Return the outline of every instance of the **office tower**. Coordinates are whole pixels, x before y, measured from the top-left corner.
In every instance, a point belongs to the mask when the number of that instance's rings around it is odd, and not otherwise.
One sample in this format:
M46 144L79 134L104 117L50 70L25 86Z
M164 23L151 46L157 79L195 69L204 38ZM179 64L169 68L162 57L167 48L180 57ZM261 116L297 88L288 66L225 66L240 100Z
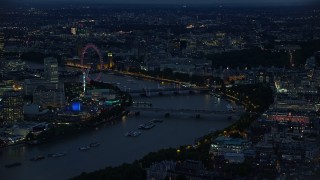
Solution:
M12 91L7 91L3 93L1 104L2 104L2 110L1 114L2 118L1 118L3 122L1 122L2 125L2 123L6 124L10 124L23 120L23 104L24 106L23 97L23 92L21 91L16 91L10 90Z
M44 76L47 81L51 82L55 83L53 82L57 82L59 81L58 76L59 76L58 73L58 64L57 59L52 57L49 57L44 59Z
M4 46L4 35L1 31L0 33L0 60L3 56Z

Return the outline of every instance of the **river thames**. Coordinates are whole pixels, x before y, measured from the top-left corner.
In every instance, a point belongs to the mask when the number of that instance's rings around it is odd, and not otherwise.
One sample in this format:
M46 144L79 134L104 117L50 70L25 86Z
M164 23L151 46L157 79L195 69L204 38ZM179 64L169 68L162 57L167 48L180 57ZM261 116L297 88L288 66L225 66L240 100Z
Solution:
M196 118L196 113L179 112L171 113L170 117L164 118L164 112L154 112L140 111L140 116L129 115L122 118L111 124L106 124L79 134L56 141L35 146L23 145L9 147L1 149L0 160L0 169L1 179L7 180L20 179L40 180L47 179L67 179L78 175L84 172L90 172L104 168L107 166L115 166L125 163L129 163L139 159L151 152L157 151L163 148L174 147L178 147L181 145L194 145L195 139L209 133L210 131L222 129L233 123L227 117L232 115L234 119L238 119L239 114L226 113L224 114L201 114L201 118ZM135 97L133 101L146 101L152 103L154 108L192 109L205 110L227 110L228 101L206 94L188 94L177 96L171 95L144 97ZM111 74L103 74L102 79L106 82L116 83L124 90L128 91L138 89L145 87L149 88L158 87L160 83L152 81L135 79L125 76L118 76ZM123 135L130 130L137 130L139 125L155 118L162 119L163 123L156 123L155 127L149 130L143 130L141 135L137 137L127 137ZM87 151L80 151L78 148L89 144L93 142L99 142L101 146L91 148ZM67 152L66 156L55 158L47 157L48 153ZM22 162L21 166L9 168L5 168L6 164L14 163L15 162ZM40 155L46 156L45 159L38 161L31 161L29 159Z

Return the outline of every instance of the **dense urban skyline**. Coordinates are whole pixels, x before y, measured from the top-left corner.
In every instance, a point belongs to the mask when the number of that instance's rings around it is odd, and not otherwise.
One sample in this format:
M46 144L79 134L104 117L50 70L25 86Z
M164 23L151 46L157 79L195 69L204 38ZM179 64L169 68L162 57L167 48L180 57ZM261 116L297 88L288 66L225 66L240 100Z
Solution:
M100 0L56 0L12 0L12 4L0 7L0 159L1 180L30 179L36 180L79 179L261 179L318 179L320 171L320 6L311 5L316 0L284 0L280 1L252 0L211 0L190 1L176 0L157 0L150 2L143 0L130 1Z
M93 3L104 3L109 4L107 3L118 4L219 4L240 5L248 4L259 5L290 5L305 4L309 4L318 3L318 1L316 0L156 0L152 1L148 0L14 0L9 2L26 3L31 3L29 4L38 3L84 3L88 4Z

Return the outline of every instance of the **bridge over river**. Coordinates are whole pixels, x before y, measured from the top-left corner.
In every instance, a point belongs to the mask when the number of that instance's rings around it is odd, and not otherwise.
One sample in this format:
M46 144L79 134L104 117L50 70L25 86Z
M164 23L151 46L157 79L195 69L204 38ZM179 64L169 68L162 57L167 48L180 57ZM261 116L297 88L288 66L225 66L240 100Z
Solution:
M192 109L184 109L166 108L154 108L150 106L146 106L134 107L135 106L131 107L130 106L129 110L134 111L149 111L156 112L173 113L188 113L205 114L231 114L229 115L241 113L243 112L240 110L235 111L229 110L210 110Z
M150 89L146 88L139 90L131 90L130 93L139 93L143 92L147 93L152 92L158 92L175 91L177 92L182 91L204 91L206 92L214 90L212 89L214 88L202 87L185 87L183 88L162 88Z
M157 88L153 89L145 88L138 90L132 90L128 92L133 96L147 96L147 97L151 96L164 95L168 95L172 94L176 95L181 94L194 94L203 93L212 92L213 89L212 88L202 87L186 87L182 88Z

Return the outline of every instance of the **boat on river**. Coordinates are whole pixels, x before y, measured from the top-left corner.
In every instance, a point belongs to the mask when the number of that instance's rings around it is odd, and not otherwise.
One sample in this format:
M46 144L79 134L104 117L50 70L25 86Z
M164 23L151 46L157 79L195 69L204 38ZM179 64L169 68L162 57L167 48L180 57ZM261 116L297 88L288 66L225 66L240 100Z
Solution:
M19 162L15 162L15 163L5 165L6 168L10 168L22 165L23 164Z
M80 149L78 150L82 151L86 151L90 149L92 147L88 146L83 146L78 148Z
M89 146L92 147L96 147L100 146L100 143L96 142L93 142L92 144L91 142Z
M141 131L130 131L126 133L125 132L125 136L130 137L135 137L141 135Z
M45 159L45 157L41 155L39 155L39 156L31 158L30 161L39 161Z
M65 152L59 152L61 153L48 154L48 157L57 158L67 155L67 153Z
M139 131L135 131L130 135L133 137L135 137L141 135L141 132Z
M137 127L140 129L144 129L145 130L153 128L155 125L153 122L150 121L144 124L141 124Z

